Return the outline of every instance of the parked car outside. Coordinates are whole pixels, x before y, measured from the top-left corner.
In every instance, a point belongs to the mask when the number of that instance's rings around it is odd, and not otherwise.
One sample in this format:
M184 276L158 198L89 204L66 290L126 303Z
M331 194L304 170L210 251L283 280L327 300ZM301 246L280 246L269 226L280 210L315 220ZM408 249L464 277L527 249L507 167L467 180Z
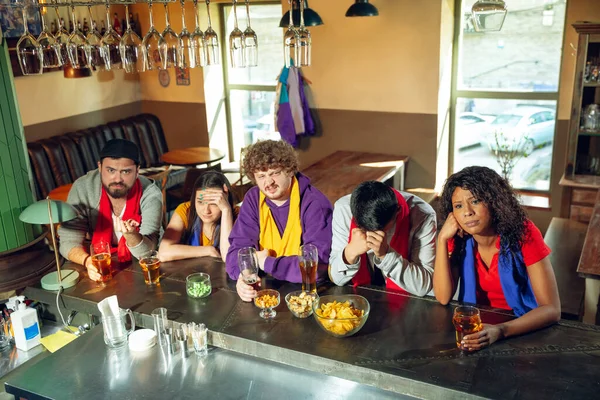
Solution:
M482 135L489 129L488 125L494 118L494 116L486 116L471 112L463 112L458 115L455 133L455 148L461 149L473 146L480 145L482 139Z
M280 133L276 131L274 116L273 114L267 114L260 118L256 122L256 128L252 132L252 143L255 143L260 140L280 140L281 138Z
M535 148L553 142L555 127L555 110L543 107L531 106L519 106L505 113L500 114L490 123L487 132L483 134L484 144L492 151L497 151L499 146L496 140L496 133L503 133L498 139L500 150L517 146L526 154L531 154Z

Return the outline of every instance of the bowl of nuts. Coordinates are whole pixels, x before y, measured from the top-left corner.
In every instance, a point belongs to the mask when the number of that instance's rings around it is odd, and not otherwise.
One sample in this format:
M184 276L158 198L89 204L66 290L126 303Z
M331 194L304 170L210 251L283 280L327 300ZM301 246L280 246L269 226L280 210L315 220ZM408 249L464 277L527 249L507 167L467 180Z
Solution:
M257 295L254 299L254 303L257 307L261 309L260 316L265 319L270 319L276 317L276 311L272 309L276 307L280 304L280 295L278 291L270 289L265 289L257 292Z
M313 302L319 297L316 293L305 291L300 290L298 291L294 291L289 293L285 296L285 300L288 308L292 313L292 314L298 318L306 318L313 314Z

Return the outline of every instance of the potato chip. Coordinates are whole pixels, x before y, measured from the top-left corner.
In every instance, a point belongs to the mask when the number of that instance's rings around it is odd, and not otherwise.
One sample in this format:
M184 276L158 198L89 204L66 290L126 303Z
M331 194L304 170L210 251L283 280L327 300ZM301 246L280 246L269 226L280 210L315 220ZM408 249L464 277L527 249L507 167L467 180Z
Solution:
M360 318L364 315L364 310L357 309L349 301L343 302L340 302L335 301L319 305L321 306L315 311L319 317L328 318L320 321L323 327L334 334L342 336L346 334L359 326L361 322Z
M255 303L257 307L262 308L270 308L275 307L279 304L277 297L273 295L270 295L266 294L255 298Z

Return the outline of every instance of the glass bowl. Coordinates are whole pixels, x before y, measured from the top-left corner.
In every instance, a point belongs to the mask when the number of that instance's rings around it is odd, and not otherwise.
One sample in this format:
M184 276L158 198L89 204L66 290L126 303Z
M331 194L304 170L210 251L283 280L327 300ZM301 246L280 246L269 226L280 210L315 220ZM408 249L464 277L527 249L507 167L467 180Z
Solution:
M210 275L203 273L194 273L186 276L186 290L189 297L196 298L201 298L206 297L211 294L212 288L210 277Z
M314 302L318 297L316 293L305 291L300 290L288 293L285 297L286 304L291 313L298 318L306 318L313 314L313 308L312 306Z
M265 319L275 318L276 314L276 310L272 310L280 304L280 295L278 291L270 289L265 289L257 292L257 295L254 299L254 303L257 307L261 309L260 316Z
M318 325L326 332L332 336L340 338L351 336L358 332L364 325L368 317L370 310L370 305L367 299L359 295L348 294L346 295L328 295L317 298L313 304L313 315ZM348 302L356 310L362 311L362 315L353 317L341 318L337 315L333 318L323 316L323 310L321 305L326 305L333 302L343 303Z

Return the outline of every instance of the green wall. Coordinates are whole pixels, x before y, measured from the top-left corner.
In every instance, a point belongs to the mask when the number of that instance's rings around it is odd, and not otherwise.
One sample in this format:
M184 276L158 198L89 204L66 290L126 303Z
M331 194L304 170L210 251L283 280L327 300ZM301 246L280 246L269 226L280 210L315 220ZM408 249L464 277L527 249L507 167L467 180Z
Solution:
M0 252L14 249L31 242L34 238L33 227L20 221L18 217L22 210L33 202L29 174L29 165L24 134L17 101L8 51L8 47L0 32L0 170Z

